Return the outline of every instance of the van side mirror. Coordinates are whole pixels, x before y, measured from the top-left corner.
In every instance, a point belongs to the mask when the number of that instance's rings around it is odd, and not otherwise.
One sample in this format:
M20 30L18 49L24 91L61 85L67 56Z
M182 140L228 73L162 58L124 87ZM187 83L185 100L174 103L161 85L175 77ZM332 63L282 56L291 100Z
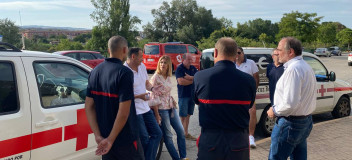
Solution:
M336 80L336 76L335 72L331 71L329 75L329 80L331 81L335 81Z

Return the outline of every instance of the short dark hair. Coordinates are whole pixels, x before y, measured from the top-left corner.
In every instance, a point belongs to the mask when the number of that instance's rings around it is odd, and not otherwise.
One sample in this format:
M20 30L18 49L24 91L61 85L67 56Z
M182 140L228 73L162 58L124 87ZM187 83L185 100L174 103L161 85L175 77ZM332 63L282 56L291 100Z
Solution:
M127 40L123 37L118 35L116 36L114 36L109 39L108 44L108 48L111 53L112 54L126 46L128 46Z
M215 45L215 49L217 49L220 54L221 52L224 56L231 57L235 56L235 55L237 52L237 43L232 38L228 37L222 37L224 38L220 38Z
M302 55L302 46L301 42L297 39L293 37L285 37L281 39L283 40L287 40L284 42L286 42L284 47L285 47L286 50L290 50L291 47L294 51L296 56L298 56Z
M243 48L242 47L238 47L239 50L240 48L241 52L243 52Z
M139 55L139 51L141 51L141 48L136 47L132 47L131 49L130 47L128 54L128 58L131 58L133 54L137 56Z

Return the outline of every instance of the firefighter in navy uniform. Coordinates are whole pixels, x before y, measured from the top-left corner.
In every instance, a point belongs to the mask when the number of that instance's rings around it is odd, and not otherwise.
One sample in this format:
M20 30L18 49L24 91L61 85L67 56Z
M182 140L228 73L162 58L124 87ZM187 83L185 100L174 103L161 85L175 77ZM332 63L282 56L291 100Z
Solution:
M198 160L204 160L213 159L220 160L249 159L249 139L248 128L250 115L248 111L254 102L256 93L256 86L254 78L248 74L236 69L234 62L237 49L237 44L232 38L222 38L215 44L214 57L215 66L214 67L198 72L194 77L195 91L194 97L195 103L199 105L199 120L201 128L201 135L199 138Z
M90 74L87 89L87 95L85 103L85 108L88 121L95 136L95 139L98 145L96 151L96 155L102 156L102 160L144 160L143 148L139 139L137 118L134 100L133 84L134 80L132 71L124 65L122 61L126 60L127 56L128 48L126 39L120 36L113 36L108 43L110 57L93 69Z

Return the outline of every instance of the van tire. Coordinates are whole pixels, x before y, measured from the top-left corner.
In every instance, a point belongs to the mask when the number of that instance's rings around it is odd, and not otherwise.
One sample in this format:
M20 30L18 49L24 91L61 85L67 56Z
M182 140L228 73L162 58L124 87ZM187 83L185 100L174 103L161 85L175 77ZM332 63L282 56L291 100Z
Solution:
M352 66L352 62L348 62L348 66Z
M274 119L269 118L267 114L268 109L272 106L268 105L263 111L261 116L259 124L258 124L260 128L261 129L263 134L266 136L270 136L275 125L276 118Z
M339 118L349 116L351 114L351 110L350 101L349 99L343 96L342 96L337 103L333 111L331 112L333 117L335 118Z

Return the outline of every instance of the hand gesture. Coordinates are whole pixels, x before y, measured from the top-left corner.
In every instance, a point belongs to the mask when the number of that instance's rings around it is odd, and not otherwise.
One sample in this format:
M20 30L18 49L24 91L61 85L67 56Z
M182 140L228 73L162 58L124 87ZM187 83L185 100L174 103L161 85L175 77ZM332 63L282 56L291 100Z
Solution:
M274 108L270 107L267 112L269 118L275 118L275 113L274 115L273 109Z
M98 145L104 138L101 136L95 136L95 140Z
M107 154L110 150L112 146L113 143L109 141L110 140L106 138L102 140L101 140L97 147L96 154L96 155L101 156Z
M184 78L186 79L190 79L192 77L188 74L186 72Z

